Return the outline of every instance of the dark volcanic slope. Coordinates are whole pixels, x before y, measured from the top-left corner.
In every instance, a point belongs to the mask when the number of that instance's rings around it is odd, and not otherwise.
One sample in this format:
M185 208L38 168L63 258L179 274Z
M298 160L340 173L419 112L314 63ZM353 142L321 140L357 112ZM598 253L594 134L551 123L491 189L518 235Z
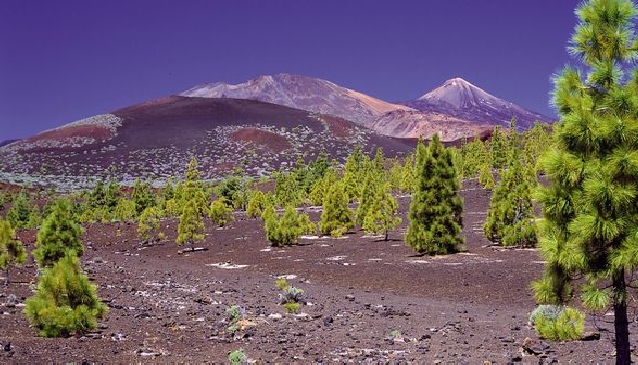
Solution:
M260 175L293 163L300 155L311 161L322 149L341 162L356 145L362 145L367 152L382 147L387 155L392 156L405 153L414 147L414 143L382 136L366 128L338 118L311 113L278 105L249 100L197 98L173 96L129 107L104 115L92 117L56 129L43 132L28 139L0 148L0 156L6 163L2 165L2 172L51 175L117 177L131 178L137 176L164 177L181 175L191 156L197 157L204 178L217 178L243 163L250 174Z

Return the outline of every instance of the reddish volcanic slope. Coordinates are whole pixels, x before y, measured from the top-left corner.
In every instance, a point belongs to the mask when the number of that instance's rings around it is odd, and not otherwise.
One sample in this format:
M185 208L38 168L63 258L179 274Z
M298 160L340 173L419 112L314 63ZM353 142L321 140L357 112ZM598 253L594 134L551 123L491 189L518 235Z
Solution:
M197 157L205 178L220 178L227 170L242 163L250 174L261 175L292 164L300 155L311 161L323 150L339 161L343 161L356 145L360 145L367 151L372 152L378 147L382 147L388 156L406 153L414 147L414 142L385 137L364 127L344 120L273 104L250 100L201 98L172 96L124 108L105 115L93 117L41 133L28 140L22 141L0 148L0 158L6 161L0 172L33 173L61 176L95 176L120 178L124 177L149 176L162 178L181 175L191 156Z

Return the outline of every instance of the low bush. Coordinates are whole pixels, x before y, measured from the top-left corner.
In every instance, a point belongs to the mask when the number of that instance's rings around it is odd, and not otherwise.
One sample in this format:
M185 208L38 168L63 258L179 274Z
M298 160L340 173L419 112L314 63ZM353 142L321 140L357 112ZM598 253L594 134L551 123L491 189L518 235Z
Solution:
M581 338L584 328L584 322L585 314L573 308L551 305L540 305L530 314L530 320L537 332L539 337L554 341L564 341L577 340Z
M242 349L232 351L229 355L228 358L229 363L233 365L238 365L246 363L248 359L246 354L245 353Z

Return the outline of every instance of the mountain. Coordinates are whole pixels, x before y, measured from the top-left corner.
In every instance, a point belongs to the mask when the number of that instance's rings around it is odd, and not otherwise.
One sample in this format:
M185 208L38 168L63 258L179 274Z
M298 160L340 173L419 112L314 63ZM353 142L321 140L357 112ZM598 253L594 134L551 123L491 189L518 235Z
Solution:
M491 95L482 89L460 78L454 78L447 81L442 85L415 100L402 103L423 112L438 113L451 116L459 119L478 123L509 126L510 120L516 117L519 129L527 129L532 127L535 121L546 122L552 122L552 119L544 115L525 109L510 102Z
M91 186L96 178L107 179L113 178L130 184L135 177L153 176L159 184L171 176L181 176L192 155L197 158L204 179L221 178L237 167L243 166L250 176L265 175L294 163L299 156L305 156L306 161L314 160L322 150L339 162L344 162L356 145L361 145L366 152L371 153L380 146L389 157L405 154L415 147L414 141L389 138L364 127L337 117L309 112L273 104L250 100L198 98L172 96L143 103L101 115L91 117L43 132L0 148L0 181L55 186L61 190Z
M243 83L233 85L224 83L216 83L199 85L183 92L180 96L193 97L216 98L230 98L254 100L276 104L317 113L333 115L363 125L367 125L374 119L388 112L396 110L413 110L406 106L387 102L335 84L329 81L298 75L282 74L271 76L261 76Z
M475 123L448 115L430 111L400 110L396 110L384 114L376 119L370 124L370 128L382 134L399 138L418 138L422 136L427 138L437 132L442 141L449 142L458 141L464 137L474 136L478 134L483 135L492 129L492 125Z
M221 98L232 98L256 100L339 117L368 127L380 133L397 138L417 138L422 135L427 138L433 133L438 132L443 141L451 141L487 131L497 124L508 125L511 118L516 117L522 130L532 126L535 120L550 122L550 118L527 110L512 103L497 98L464 80L457 78L449 80L443 85L415 100L402 103L390 103L328 81L304 76L285 74L279 74L272 76L263 76L238 84L215 83L199 85L179 94L188 97Z

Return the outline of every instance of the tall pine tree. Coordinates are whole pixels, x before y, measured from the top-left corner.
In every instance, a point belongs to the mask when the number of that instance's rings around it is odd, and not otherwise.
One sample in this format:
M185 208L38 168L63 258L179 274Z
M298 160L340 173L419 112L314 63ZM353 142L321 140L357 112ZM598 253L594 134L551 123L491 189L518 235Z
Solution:
M631 0L591 0L581 4L575 11L579 21L571 40L570 52L587 67L586 75L568 66L556 77L553 101L561 117L555 129L556 145L540 160L550 182L549 187L541 187L538 196L543 206L544 219L540 231L540 250L547 262L545 276L533 285L536 299L544 303L562 304L570 300L572 295L571 278L582 274L585 278L582 288L582 302L589 309L605 310L611 305L614 315L616 364L627 364L631 362L627 309L627 276L638 264L638 132L638 69L632 67L638 54L637 41L634 32L638 10Z
M434 134L427 149L420 141L417 148L417 166L418 180L416 192L413 194L409 212L409 225L405 240L416 252L433 255L457 252L463 241L460 235L462 228L462 199L459 195L460 184L457 169L454 165L451 151L443 146L437 134Z

